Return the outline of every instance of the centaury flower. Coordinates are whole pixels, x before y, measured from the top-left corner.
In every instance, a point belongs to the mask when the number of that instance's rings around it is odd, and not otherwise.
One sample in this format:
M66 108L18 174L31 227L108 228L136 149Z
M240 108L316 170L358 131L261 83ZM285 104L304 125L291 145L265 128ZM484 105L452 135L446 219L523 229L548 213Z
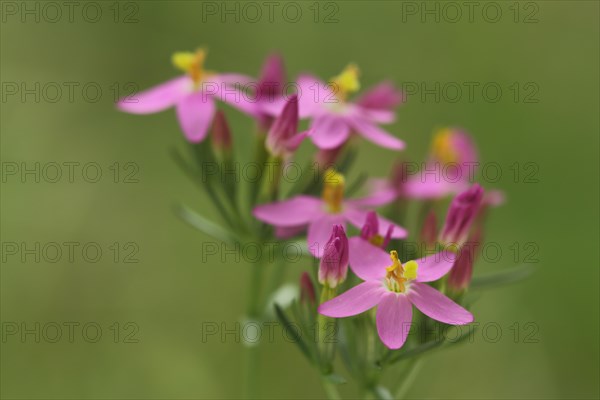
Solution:
M444 252L401 264L396 251L391 251L389 255L385 252L365 242L362 248L356 249L352 247L351 252L360 256L351 257L350 264L355 274L365 281L342 294L320 305L318 311L323 315L336 318L348 317L359 314L377 306L376 321L378 333L383 343L391 349L398 349L404 344L410 329L412 318L412 305L431 318L447 324L458 325L468 324L474 320L472 314L430 286L425 283L439 279L449 271L454 262L453 255L449 252Z
M478 157L475 145L469 135L462 130L451 128L445 128L440 130L434 135L429 156L422 169L413 175L405 177L406 181L402 186L402 195L408 197L422 199L441 198L461 192L468 187L476 169Z
M205 138L210 127L216 110L214 99L215 97L234 104L240 101L241 95L235 86L250 82L251 78L243 75L235 74L220 74L205 70L204 65L206 54L205 49L200 49L195 52L178 52L173 55L172 60L175 67L183 71L185 75L173 79L150 89L120 100L117 105L120 110L136 114L147 114L159 112L174 107L182 130L186 138L191 142L200 142Z
M354 102L348 100L349 95L360 90L359 71L355 64L351 64L328 84L313 76L307 75L300 76L297 81L298 96L300 100L300 118L311 118L311 128L314 133L310 136L315 145L321 149L332 149L341 146L354 131L366 139L380 146L398 150L404 148L404 142L377 126L382 123L390 123L394 121L395 115L393 109L403 101L403 96L391 83L387 82L382 83L372 88ZM267 111L277 114L282 106L279 101L265 106Z
M361 228L365 222L368 212L367 208L385 204L386 198L372 198L368 196L364 198L348 200L344 199L345 177L333 170L328 170L324 175L324 185L321 198L305 195L299 195L287 200L257 206L253 213L255 217L262 221L280 228L308 226L308 234L307 238L309 249L313 255L319 257L325 244L329 237L334 225L343 225L348 221L355 226ZM379 216L379 232L380 236L386 236L389 229L393 227L391 238L405 238L407 233L405 229Z

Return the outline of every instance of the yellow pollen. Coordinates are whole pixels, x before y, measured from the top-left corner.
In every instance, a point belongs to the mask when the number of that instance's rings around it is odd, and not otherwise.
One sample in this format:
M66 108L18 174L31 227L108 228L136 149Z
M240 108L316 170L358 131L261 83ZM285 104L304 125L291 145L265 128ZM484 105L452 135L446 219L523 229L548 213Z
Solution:
M399 259L397 251L394 250L390 252L390 257L392 261L392 265L386 268L386 282L389 289L398 293L402 293L406 290L405 283L417 278L417 274L418 266L417 262L411 260L402 265Z
M205 76L209 74L204 69L204 63L206 58L207 52L205 49L200 48L194 52L177 52L172 55L172 62L175 67L187 73L196 85L200 84Z
M358 78L360 72L358 67L354 64L349 64L340 74L336 76L331 79L336 96L342 101L346 100L348 95L357 91L360 90L360 82Z
M378 234L376 234L370 238L369 241L369 242L377 247L381 247L382 246L384 241L384 237Z
M333 213L337 213L341 211L343 202L345 183L345 179L343 175L331 168L324 173L324 185L322 193L322 198L326 204L329 212Z
M435 135L432 141L431 151L434 157L434 158L438 160L444 164L454 163L458 162L458 155L455 150L452 144L452 137L453 135L451 130L446 128L438 131Z

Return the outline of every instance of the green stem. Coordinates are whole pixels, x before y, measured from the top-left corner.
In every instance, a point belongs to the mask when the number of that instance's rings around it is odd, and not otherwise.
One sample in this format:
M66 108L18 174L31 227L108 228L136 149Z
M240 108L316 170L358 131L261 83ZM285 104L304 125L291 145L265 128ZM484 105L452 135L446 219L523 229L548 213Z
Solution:
M325 392L328 399L337 400L337 399L341 399L341 397L338 390L337 385L328 380L325 376L321 375L321 380L322 386Z
M399 385L395 391L394 399L401 399L405 397L408 391L414 382L423 364L423 358L416 358L411 360L406 375L400 381Z
M258 360L259 362L258 344L245 344L245 357L246 361L244 364L244 398L249 399L257 398L259 384L258 383ZM259 307L260 301L259 297L262 272L264 268L260 265L256 264L252 264L251 276L247 302L248 306L247 313L247 318L253 321L259 319L260 315Z

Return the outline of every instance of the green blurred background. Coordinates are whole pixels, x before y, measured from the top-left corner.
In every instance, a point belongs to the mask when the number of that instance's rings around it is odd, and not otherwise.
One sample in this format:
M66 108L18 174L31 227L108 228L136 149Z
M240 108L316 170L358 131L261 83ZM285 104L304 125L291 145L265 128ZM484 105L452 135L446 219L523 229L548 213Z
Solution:
M222 262L216 255L202 263L202 243L210 239L176 219L172 207L183 202L213 218L207 198L181 173L168 154L171 147L185 148L173 111L141 117L118 113L113 105L116 87L123 96L130 81L144 89L175 75L169 59L173 51L209 46L208 68L256 75L266 54L276 49L284 56L290 78L307 69L327 79L353 60L361 67L363 88L386 78L401 83L497 82L504 91L499 102L486 101L478 89L472 102L464 95L456 102L411 95L390 130L409 143L404 155L418 161L424 156L434 127L453 124L470 130L479 146L482 160L498 162L504 173L497 183L484 182L484 186L504 190L509 201L490 215L486 239L502 245L501 262L479 262L476 274L516 265L509 246L516 241L521 247L518 263L525 257L522 246L531 241L539 246L536 275L520 284L487 292L473 309L479 323L497 322L504 332L496 344L477 335L474 342L429 356L408 396L418 398L599 398L599 347L598 204L599 6L597 1L495 2L503 14L497 23L488 22L481 14L486 2L479 3L471 23L463 6L461 19L453 24L454 11L437 2L442 17L438 24L434 16L406 15L407 2L351 1L317 4L320 13L315 23L314 2L295 2L303 15L296 24L283 19L281 1L271 23L262 2L263 17L255 23L252 9L236 17L207 16L200 1L146 1L113 3L95 2L103 13L96 24L83 19L81 1L71 22L64 7L59 21L53 24L54 11L40 9L40 22L27 15L25 23L2 2L1 53L2 106L1 111L1 155L3 166L70 161L101 164L103 175L98 183L85 183L77 169L73 184L64 177L57 183L7 176L2 183L2 243L94 242L100 244L104 255L98 263L85 262L77 251L73 263L64 256L56 263L4 253L1 271L1 319L5 331L15 324L80 322L72 344L64 335L57 343L5 334L1 346L1 394L3 398L229 398L241 395L243 345L234 341L200 340L203 321L235 323L244 310L248 263ZM262 394L272 398L322 398L317 376L295 347L276 335L276 342L264 346L260 372ZM72 103L65 90L56 103L50 91L37 102L33 96L8 95L10 83L36 84L77 82ZM382 177L398 155L363 141L357 168ZM253 130L251 120L226 106L239 153L247 151ZM137 183L114 183L110 166L117 162L123 174L127 161L138 164ZM538 165L537 182L514 181L513 163ZM102 328L102 338L95 344L82 339L81 326L93 321ZM85 99L80 88L91 81L102 87L102 95L96 103ZM138 244L137 263L123 263L128 241ZM525 323L538 325L537 343L524 343ZM287 279L293 283L308 263L291 265ZM525 102L529 81L538 86L535 103ZM125 343L124 335L133 331L128 322L136 323L135 343ZM517 81L522 90L516 102L509 87ZM110 246L116 242L122 247L115 264ZM235 2L212 2L218 8L235 8ZM518 323L521 335L515 344L513 326ZM333 12L337 22L324 23L325 16ZM350 384L343 392L349 395L355 392ZM94 19L95 6L85 14ZM310 144L301 149L308 157ZM527 15L538 22L525 23Z

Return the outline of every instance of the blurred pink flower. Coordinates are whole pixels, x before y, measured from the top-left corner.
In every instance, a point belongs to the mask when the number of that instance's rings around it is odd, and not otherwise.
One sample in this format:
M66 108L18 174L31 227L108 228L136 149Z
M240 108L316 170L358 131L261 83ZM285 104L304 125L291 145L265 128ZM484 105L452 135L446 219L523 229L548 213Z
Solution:
M174 53L172 60L174 65L179 69L183 70L186 74L129 97L123 98L117 103L117 107L122 111L135 114L147 114L159 112L174 107L182 130L187 140L194 143L202 141L206 137L216 111L214 97L224 101L234 103L242 96L235 86L249 83L251 78L243 75L235 74L219 74L204 70L204 63L206 56L206 50L200 49L194 53L186 52Z
M389 82L382 83L372 88L354 102L348 101L348 95L359 90L360 86L358 79L358 68L351 64L339 75L333 78L330 84L325 83L316 77L308 75L301 75L297 81L297 89L300 107L300 118L312 118L310 127L313 132L311 139L319 149L333 149L342 145L350 136L351 132L355 132L366 139L380 146L392 149L399 150L405 147L404 142L377 126L382 123L390 123L394 121L395 115L393 109L403 101L403 95ZM280 112L282 105L280 100L265 105L265 110L275 115Z
M343 175L333 171L326 171L322 198L305 195L299 195L287 200L257 206L252 213L257 219L280 228L307 226L308 230L307 240L309 249L314 256L320 257L322 250L330 235L333 226L337 224L343 226L348 222L361 229L369 212L366 208L382 205L389 201L384 197L374 197L368 196L364 198L349 200L344 199L344 193L345 181ZM393 226L392 238L405 238L407 233L405 229L379 216L379 232L380 236L386 236L389 229Z

